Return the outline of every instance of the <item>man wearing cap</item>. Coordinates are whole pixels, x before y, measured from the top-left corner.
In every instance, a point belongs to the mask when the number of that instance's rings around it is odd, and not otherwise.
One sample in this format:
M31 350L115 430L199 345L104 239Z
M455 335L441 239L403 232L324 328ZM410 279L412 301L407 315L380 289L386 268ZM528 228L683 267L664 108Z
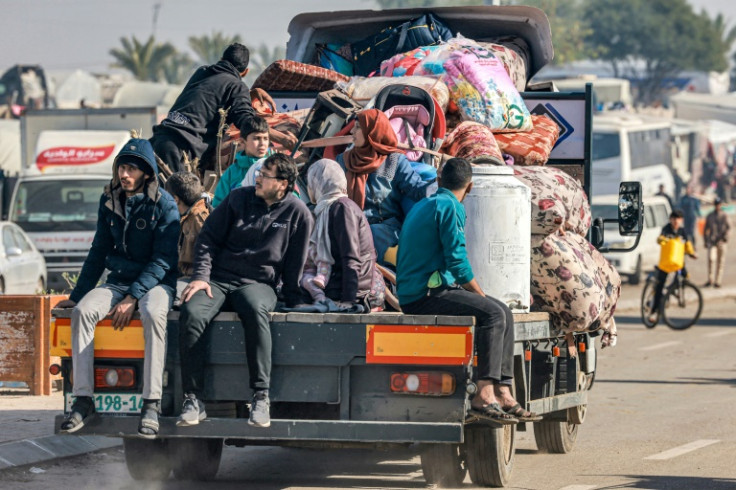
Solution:
M727 215L722 209L722 202L720 198L716 198L714 202L714 210L707 215L704 231L704 240L708 255L708 282L703 286L708 287L712 285L717 288L720 288L724 269L724 263L730 226Z
M74 308L72 315L73 393L75 399L70 412L61 426L61 431L69 433L79 430L95 413L94 393L95 387L93 342L96 324L106 316L111 319L114 329L121 330L129 325L135 310L139 309L145 343L141 419L138 430L140 436L151 439L157 435L164 363L167 315L172 303L176 284L178 254L177 245L180 228L178 211L174 199L157 184L158 169L152 147L147 140L134 138L127 142L114 161L112 179L101 197L96 231L92 245L70 298L58 304L58 308ZM105 284L95 287L105 269L110 271Z

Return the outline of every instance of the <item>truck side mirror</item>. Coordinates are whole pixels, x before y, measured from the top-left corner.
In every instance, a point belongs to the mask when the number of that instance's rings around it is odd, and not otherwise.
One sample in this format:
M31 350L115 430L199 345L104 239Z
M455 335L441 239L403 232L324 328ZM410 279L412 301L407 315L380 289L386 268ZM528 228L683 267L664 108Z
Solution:
M623 236L636 236L641 234L643 227L643 212L641 182L628 181L630 182L621 182L619 188L618 215L619 233Z

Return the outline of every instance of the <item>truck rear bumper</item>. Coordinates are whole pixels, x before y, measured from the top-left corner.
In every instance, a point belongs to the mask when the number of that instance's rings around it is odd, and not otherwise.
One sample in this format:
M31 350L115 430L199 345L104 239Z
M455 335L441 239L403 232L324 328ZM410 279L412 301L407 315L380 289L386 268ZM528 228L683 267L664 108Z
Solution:
M257 428L250 426L246 418L217 418L207 419L198 425L189 427L176 427L176 417L160 417L159 438L209 438L238 439L258 441L271 441L277 445L279 441L351 442L372 443L459 443L463 441L463 423L394 422L350 421L272 420L270 428ZM115 417L109 416L98 416L73 435L94 435L116 437L137 437L138 416ZM57 433L63 419L63 415L58 415L55 422L55 429Z

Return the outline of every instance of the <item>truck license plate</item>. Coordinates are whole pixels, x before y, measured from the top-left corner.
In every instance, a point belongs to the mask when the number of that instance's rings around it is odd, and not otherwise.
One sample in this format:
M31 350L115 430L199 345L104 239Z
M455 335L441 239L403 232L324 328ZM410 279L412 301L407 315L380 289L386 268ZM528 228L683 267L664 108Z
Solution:
M96 412L101 413L119 413L123 414L132 413L139 413L143 402L142 395L137 393L95 393L93 396L95 403ZM65 413L70 412L74 398L71 393L65 393Z

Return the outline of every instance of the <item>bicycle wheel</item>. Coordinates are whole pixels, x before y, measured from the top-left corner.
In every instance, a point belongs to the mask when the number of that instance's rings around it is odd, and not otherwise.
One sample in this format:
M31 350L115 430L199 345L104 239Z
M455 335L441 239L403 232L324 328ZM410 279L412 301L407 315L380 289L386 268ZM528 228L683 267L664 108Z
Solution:
M643 324L648 328L654 328L657 322L652 322L649 320L651 308L654 299L656 282L648 279L643 289L640 310Z
M701 314L703 306L703 301L701 292L695 285L684 280L681 284L675 283L667 292L662 312L663 320L669 327L677 330L686 329L696 323Z

